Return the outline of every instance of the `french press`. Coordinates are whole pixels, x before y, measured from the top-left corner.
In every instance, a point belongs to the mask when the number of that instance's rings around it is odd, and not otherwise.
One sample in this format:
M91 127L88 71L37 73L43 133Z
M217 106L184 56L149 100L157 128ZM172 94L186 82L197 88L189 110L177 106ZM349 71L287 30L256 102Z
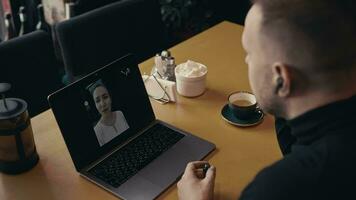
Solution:
M36 149L34 141L32 129L29 115L27 109L27 104L24 100L17 98L6 98L5 94L11 87L11 85L7 83L0 83L0 92L1 96L0 105L0 171L4 173L13 174L17 174L28 170L32 168L38 162L39 158Z

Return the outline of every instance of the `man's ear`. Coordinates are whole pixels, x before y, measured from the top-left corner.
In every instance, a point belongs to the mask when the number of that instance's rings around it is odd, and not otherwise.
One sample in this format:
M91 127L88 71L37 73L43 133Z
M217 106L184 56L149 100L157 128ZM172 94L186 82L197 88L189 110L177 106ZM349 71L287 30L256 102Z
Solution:
M291 91L291 72L288 66L282 63L276 62L278 63L274 63L272 67L272 71L273 77L272 75L273 81L272 79L275 90L275 94L281 97L286 97L290 95Z

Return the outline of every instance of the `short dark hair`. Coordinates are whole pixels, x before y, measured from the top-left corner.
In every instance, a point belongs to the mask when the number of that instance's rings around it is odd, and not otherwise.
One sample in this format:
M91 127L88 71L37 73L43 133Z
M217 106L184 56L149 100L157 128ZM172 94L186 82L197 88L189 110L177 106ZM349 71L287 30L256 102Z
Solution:
M356 15L356 0L253 0L252 3L261 6L262 14L263 18L262 23L262 32L276 40L282 43L285 48L286 54L295 60L302 53L310 55L312 59L308 60L308 67L320 70L320 66L324 69L330 69L334 70L354 68L356 63L356 27L355 23ZM302 46L302 49L295 49L300 41L308 46ZM297 52L299 51L307 51L305 52Z

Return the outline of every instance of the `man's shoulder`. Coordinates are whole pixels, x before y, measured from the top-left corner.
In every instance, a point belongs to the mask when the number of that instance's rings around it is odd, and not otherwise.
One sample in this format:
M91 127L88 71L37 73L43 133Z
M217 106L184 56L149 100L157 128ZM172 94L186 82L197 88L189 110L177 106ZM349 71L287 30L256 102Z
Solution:
M242 200L253 199L275 199L319 199L322 197L334 196L337 194L350 192L351 183L347 177L356 177L356 171L350 168L355 164L353 160L346 157L356 153L349 153L347 151L338 149L338 145L331 141L330 138L326 138L321 141L312 145L294 145L291 152L280 160L265 168L258 173L254 179L244 191L241 197ZM344 158L342 163L338 158ZM250 196L252 198L246 198Z
M319 163L318 165L317 159L313 158L313 152L306 149L301 149L305 154L303 156L298 153L291 153L280 160L265 168L258 173L254 179L243 192L240 199L243 200L252 200L263 199L267 200L272 199L276 200L289 199L310 199L304 195L312 193L311 188L316 189L312 186L315 186L322 169Z
M307 180L311 183L316 181L316 179L321 173L326 160L327 155L323 151L305 146L297 146L292 148L292 152L285 156L280 160L267 167L260 172L259 175L265 177L273 177L281 180L282 182L285 178L285 175L288 175L288 179L295 179L300 181Z

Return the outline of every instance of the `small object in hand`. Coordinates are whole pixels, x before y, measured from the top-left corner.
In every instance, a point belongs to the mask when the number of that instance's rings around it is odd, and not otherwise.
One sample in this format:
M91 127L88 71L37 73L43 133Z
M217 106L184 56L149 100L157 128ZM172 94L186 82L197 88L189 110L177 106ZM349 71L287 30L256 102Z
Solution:
M204 163L203 170L204 178L207 172L210 167L210 165L211 164L207 163L205 165Z
M211 167L209 163L204 163L206 164L202 165L195 169L196 176L200 179L204 179L209 168Z

